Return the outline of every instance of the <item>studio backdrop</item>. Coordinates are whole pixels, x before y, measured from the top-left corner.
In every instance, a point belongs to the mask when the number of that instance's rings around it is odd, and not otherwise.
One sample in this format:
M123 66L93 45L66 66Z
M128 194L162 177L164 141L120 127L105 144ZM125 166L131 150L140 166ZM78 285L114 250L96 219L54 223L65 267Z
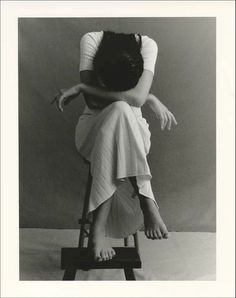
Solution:
M216 74L216 25L215 18L20 18L18 22L19 60L19 180L20 228L78 228L77 221L82 211L88 169L82 158L77 153L74 142L75 125L84 108L84 98L75 99L61 114L50 102L59 89L69 87L80 82L79 73L80 39L86 32L106 30L147 35L156 41L159 49L154 80L151 90L170 110L176 117L178 125L170 130L161 131L159 121L148 107L143 106L143 114L150 126L152 144L148 159L152 175L152 187L163 217L170 231L215 231L216 175Z

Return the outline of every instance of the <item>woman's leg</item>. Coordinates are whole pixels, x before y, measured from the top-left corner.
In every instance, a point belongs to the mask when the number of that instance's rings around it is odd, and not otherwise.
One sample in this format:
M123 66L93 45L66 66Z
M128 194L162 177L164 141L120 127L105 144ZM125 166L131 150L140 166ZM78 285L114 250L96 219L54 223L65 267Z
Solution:
M115 254L115 253L114 249L110 246L108 240L105 236L105 227L108 215L110 210L112 200L111 198L107 200L96 209L93 213L93 221L89 238L89 245L91 249L92 247L93 254L96 261L102 261L112 259L112 258Z
M157 239L168 238L168 231L165 224L162 219L158 209L154 201L151 199L139 194L139 190L137 184L136 177L130 177L130 181L135 191L138 195L139 196L140 204L143 214L144 218L144 222L145 234L149 239Z

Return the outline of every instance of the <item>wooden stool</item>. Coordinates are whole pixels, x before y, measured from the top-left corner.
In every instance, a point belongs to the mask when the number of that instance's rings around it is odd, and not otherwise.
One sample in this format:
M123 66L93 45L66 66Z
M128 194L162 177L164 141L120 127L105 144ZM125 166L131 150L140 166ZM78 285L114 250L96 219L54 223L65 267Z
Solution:
M129 247L129 238L124 238L124 247L113 247L116 253L116 255L110 260L99 262L94 261L87 247L85 247L85 238L89 238L89 232L91 223L86 217L89 205L89 200L92 182L92 178L91 173L89 168L88 180L87 181L85 197L82 215L82 218L78 220L80 227L80 231L79 238L78 247L72 248L61 248L61 269L65 269L63 280L75 280L76 271L79 269L83 270L96 269L110 269L123 268L125 274L126 280L135 280L135 276L132 268L141 268L141 262L139 254L139 247L138 236L137 231L133 236L134 243L134 247Z

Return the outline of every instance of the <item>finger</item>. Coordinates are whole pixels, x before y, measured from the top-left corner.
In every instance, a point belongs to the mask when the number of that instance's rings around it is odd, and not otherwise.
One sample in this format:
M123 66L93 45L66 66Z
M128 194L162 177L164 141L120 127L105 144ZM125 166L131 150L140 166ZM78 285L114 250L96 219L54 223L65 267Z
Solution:
M60 112L63 112L63 109L60 103L61 102L57 102L57 107Z
M58 107L61 112L63 112L63 99L64 99L62 96L60 99L59 97L58 103Z
M164 126L163 128L164 130L168 121L167 115L165 113L164 115Z
M57 107L60 112L63 112L63 109L59 107L59 104L57 104Z
M57 93L53 99L50 103L50 104L54 104L54 102L56 102L58 97L60 94L61 93Z
M162 115L160 120L161 124L161 130L165 129L164 128L164 126L165 122L164 124L165 120L163 116Z
M60 89L58 93L56 94L54 98L51 102L52 105L55 101L57 101L58 97L62 96L64 91L67 89Z
M172 118L172 119L176 126L178 124L173 114L170 112L170 114Z
M170 130L171 128L172 118L170 114L168 112L168 118L167 129Z

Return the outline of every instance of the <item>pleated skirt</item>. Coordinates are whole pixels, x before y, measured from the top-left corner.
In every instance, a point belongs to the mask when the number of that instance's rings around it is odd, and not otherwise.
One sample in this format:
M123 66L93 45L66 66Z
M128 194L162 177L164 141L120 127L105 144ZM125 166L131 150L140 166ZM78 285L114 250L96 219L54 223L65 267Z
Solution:
M75 142L78 152L89 162L92 176L92 183L89 201L88 218L94 210L108 199L112 199L111 208L108 218L106 228L106 235L113 238L121 238L126 237L134 233L143 226L143 216L140 207L139 200L130 183L128 177L136 177L139 193L152 200L156 203L151 186L150 180L152 176L147 161L147 155L150 149L150 135L149 126L142 114L141 109L136 107L132 107L125 102L119 101L113 103L101 110L92 110L86 107L83 114L79 118L76 128L75 135Z

